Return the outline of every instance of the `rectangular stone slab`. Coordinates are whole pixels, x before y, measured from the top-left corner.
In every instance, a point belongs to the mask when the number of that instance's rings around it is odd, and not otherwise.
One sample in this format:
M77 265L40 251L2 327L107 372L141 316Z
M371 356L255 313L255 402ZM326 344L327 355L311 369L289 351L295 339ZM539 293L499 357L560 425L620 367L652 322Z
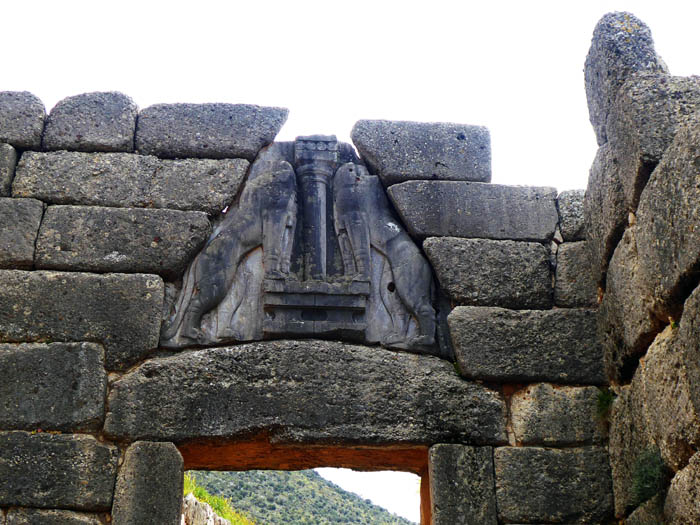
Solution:
M588 257L588 248L586 240L577 242L565 242L558 247L554 294L554 302L557 307L595 307L597 303L597 284L594 277L594 273Z
M19 149L40 149L42 133L46 116L44 104L38 97L27 91L1 91L0 96L0 142L8 143Z
M7 525L103 525L99 515L82 513L72 511L52 509L48 510L44 510L27 508L15 508L8 511ZM0 517L0 524L5 524Z
M585 194L585 190L569 190L561 192L557 199L557 207L559 214L559 224L561 233L563 240L567 242L585 240L585 228L583 206Z
M34 199L16 199L0 197L0 268L31 269L34 261L35 244L44 209L43 203Z
M13 179L18 156L16 150L9 144L0 143L0 197L9 197L11 194L11 185Z

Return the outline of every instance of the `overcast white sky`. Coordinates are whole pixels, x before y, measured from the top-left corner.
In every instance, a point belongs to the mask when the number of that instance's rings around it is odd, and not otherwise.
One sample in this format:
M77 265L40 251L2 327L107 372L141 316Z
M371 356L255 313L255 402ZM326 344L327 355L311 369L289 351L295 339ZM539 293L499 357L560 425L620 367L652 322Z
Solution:
M94 1L3 1L2 10L0 90L32 90L50 108L62 98L82 92L116 90L130 95L141 108L159 102L227 102L285 106L291 114L279 138L289 140L300 134L331 133L346 141L354 121L364 118L455 122L488 126L492 135L493 182L506 184L547 185L563 189L584 188L596 147L587 113L582 70L594 25L606 11L631 10L651 27L657 49L674 75L700 74L700 3L695 0L477 1L411 0L286 1Z

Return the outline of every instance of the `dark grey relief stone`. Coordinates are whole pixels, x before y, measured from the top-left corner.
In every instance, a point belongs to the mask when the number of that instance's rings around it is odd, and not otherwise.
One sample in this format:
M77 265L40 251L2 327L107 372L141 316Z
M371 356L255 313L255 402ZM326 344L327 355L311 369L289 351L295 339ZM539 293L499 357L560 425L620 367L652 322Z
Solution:
M64 508L89 511L109 511L112 503L118 457L118 449L114 446L98 442L93 436L18 432L0 432L0 505L48 508Z
M379 176L385 186L410 180L425 179L490 182L491 178L491 154L490 135L487 127L446 123L426 123L402 121L370 120L360 120L353 127L351 137L361 156L371 170Z
M62 152L38 153L24 153L17 167L13 188L13 197L34 197L53 204L74 204L121 207L171 208L181 210L197 210L206 212L211 215L218 214L235 196L248 167L248 161L241 159L211 160L207 159L161 160L154 157L124 153L96 153Z
M50 113L47 119L42 140L44 149L49 150L68 150L100 152L130 152L134 150L134 138L138 108L131 98L119 92L94 92L68 97L57 103Z
M401 218L411 234L417 237L440 236L450 236L470 238L487 238L499 240L521 240L543 242L552 239L558 218L555 202L556 192L555 188L539 187L524 187L452 181L409 181L389 187L388 193Z
M586 447L561 450L530 447L503 447L494 449L496 492L499 517L504 523L572 523L583 524L602 523L612 516L613 501L607 452L604 447Z
M460 371L464 377L500 382L523 382L544 381L560 383L591 384L604 384L603 353L596 336L596 311L586 309L526 310L508 310L504 308L459 306L448 315L448 323Z
M209 235L211 228L206 214L202 212L157 209L117 208L74 206L49 206L45 214L37 240L36 259L36 268L78 271L156 273L170 280L177 278L203 245Z
M287 118L288 110L283 108L240 104L209 103L211 104L157 104L141 110L138 117L136 136L136 148L140 153L167 158L197 157L206 158L234 158L239 157L251 160L255 158L260 149L272 142Z
M439 444L430 448L428 463L430 481L432 525L497 525L497 515L494 488L493 463L493 449L489 447L472 447L459 445Z
M0 268L30 269L33 265L36 239L43 213L43 203L34 199L22 199L0 198Z
M557 198L557 207L559 214L559 224L562 237L564 241L568 242L585 240L584 205L585 190L578 189L564 191L559 194Z
M307 340L303 341L270 341L181 353L171 357L149 360L114 383L110 391L106 430L109 435L132 439L166 440L176 442L200 438L233 438L267 431L273 443L396 444L470 443L489 445L505 442L505 404L499 393L460 378L449 363L438 358L328 341Z
M0 385L0 430L28 430L95 431L101 428L104 417L104 403L106 391L106 374L104 368L104 349L95 343L42 343L38 344L0 344L0 377L4 378Z
M579 445L602 444L605 438L604 427L597 413L597 402L600 391L597 387L571 387L539 383L530 385L512 394L510 407L512 426L516 441L520 445L539 445L553 447Z
M528 242L500 241L481 239L465 239L450 237L425 239L423 246L431 262L442 288L452 300L460 304L480 306L497 306L515 309L546 309L552 307L552 293L549 254L542 244Z
M608 115L614 102L620 87L631 75L639 71L666 72L667 68L655 51L650 30L644 23L632 14L627 12L613 12L603 16L594 29L591 45L585 63L584 74L590 121L594 129L599 145L603 145L608 139L606 126Z
M557 252L557 260L554 291L554 302L557 307L591 307L597 305L597 288L590 262L587 241L564 243L559 246Z
M73 511L52 509L50 510L44 510L25 508L15 508L8 511L7 521L7 525L103 525L98 515L75 512Z
M0 143L0 197L9 197L11 194L11 187L18 156L16 150L10 144Z
M0 95L0 142L7 143L19 149L41 149L41 139L46 113L43 102L36 96L28 92L2 91Z
M164 289L163 281L159 276L142 274L107 274L103 275L71 272L0 270L0 342L67 341L92 341L102 343L106 352L105 362L108 370L124 368L138 361L158 344Z
M139 441L133 444L127 449L123 464L119 470L115 491L112 518L116 525L141 525L147 523L162 525L180 525L183 488L183 459L178 450L172 443L160 443Z

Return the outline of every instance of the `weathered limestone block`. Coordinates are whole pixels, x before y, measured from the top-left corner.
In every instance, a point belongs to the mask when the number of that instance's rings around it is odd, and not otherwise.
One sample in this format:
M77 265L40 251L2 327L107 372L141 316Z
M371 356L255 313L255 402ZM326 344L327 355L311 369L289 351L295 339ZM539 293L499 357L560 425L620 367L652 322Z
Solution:
M167 158L198 157L209 158L232 158L241 157L252 161L261 148L272 142L287 118L288 110L283 108L238 104L157 104L144 109L139 113L136 134L136 148L140 153Z
M50 206L46 211L37 240L36 259L36 268L80 271L157 273L170 280L177 278L206 242L211 229L206 213L195 211L180 211L160 209L118 208L73 206Z
M43 203L34 199L16 199L0 197L0 268L9 268L28 269L32 267L34 260L35 244L44 209Z
M664 513L667 525L688 525L700 522L700 453L696 453L685 468L676 474L672 480L668 491L664 506Z
M11 194L11 187L17 161L17 152L10 144L0 143L0 197L9 197Z
M198 500L190 491L183 499L183 509L182 513L184 520L184 525L232 525L229 521L217 515L209 504Z
M590 120L596 134L598 144L603 145L608 139L606 126L608 115L615 100L620 86L633 74L639 71L666 72L667 68L655 51L651 33L648 27L631 13L623 12L615 12L604 15L594 29L591 46L585 62L585 84Z
M539 243L444 237L425 239L423 246L432 264L441 286L450 298L460 304L484 306L498 306L515 309L546 309L552 307L552 292L550 268L548 251Z
M9 510L7 518L7 525L102 525L102 522L97 515L64 510L44 510L24 508L16 508ZM0 523L3 523L1 519Z
M0 432L0 505L48 508L56 507L90 511L108 511L111 507L117 467L118 451L116 447L98 442L93 436L18 432Z
M39 149L41 145L41 139L46 113L43 102L34 95L26 91L22 92L5 91L0 93L0 142L7 143L19 149Z
M596 315L594 310L582 309L562 309L545 311L533 310L516 311L499 308L459 306L448 315L448 323L460 372L464 377L501 382L526 382L543 381L561 383L605 384L606 380L603 371L603 353L596 336Z
M582 524L601 523L612 515L613 502L607 453L603 447L588 447L560 450L529 447L503 447L494 449L495 484L499 518L505 523L578 523Z
M101 151L117 151L130 152L134 150L134 139L138 109L131 98L119 92L94 92L68 97L57 103L50 113L47 119L42 140L44 149L50 150Z
M666 523L663 514L663 506L664 502L662 498L662 494L657 494L657 495L643 503L632 512L624 521L624 525L662 525Z
M164 293L164 284L159 276L144 274L109 274L103 275L69 272L0 270L0 342L65 341L95 341L103 344L106 352L105 363L108 370L124 368L136 362L158 345L159 333Z
M510 409L513 431L517 442L522 445L562 446L600 444L605 440L605 432L597 412L597 401L600 390L595 387L565 387L542 383L526 386L512 395Z
M440 444L429 448L429 469L432 525L497 525L496 501L494 491L493 462L493 449L489 447L471 447L459 445Z
M584 218L584 204L585 190L569 190L561 192L557 198L557 207L559 214L559 224L563 240L568 242L584 240L586 237Z
M115 490L112 517L116 525L139 525L147 523L156 523L160 525L180 525L183 487L183 460L177 448L171 443L141 442L133 443L126 451L124 462L119 471Z
M558 219L555 202L556 192L555 188L537 187L525 187L450 181L409 181L389 187L388 193L401 218L411 234L417 237L440 236L450 236L470 238L487 238L499 240L520 240L544 242L552 238Z
M559 246L557 252L557 260L554 291L554 305L561 307L592 307L597 305L597 288L590 262L587 241L564 243Z
M241 159L214 160L208 159L160 160L155 157L123 153L96 153L62 152L38 153L30 152L23 155L18 165L13 186L13 197L34 197L53 204L75 204L120 207L170 208L181 210L197 210L206 212L211 215L219 213L235 196L248 167L248 161Z
M95 431L101 428L104 417L104 401L106 390L106 374L104 368L104 349L95 343L53 343L49 344L0 344L0 377L4 378L0 385L0 430L28 430Z
M491 182L491 151L489 131L486 127L446 123L426 123L402 121L370 120L360 120L354 125L351 135L354 144L372 172L377 174L385 186L416 179L428 179Z
M272 341L183 353L170 357L150 360L113 383L110 393L106 429L109 435L132 439L167 440L177 442L199 438L233 437L268 431L271 440L277 443L391 444L406 443L423 444L465 442L485 445L503 443L505 439L505 405L499 393L459 378L450 363L437 358L327 341L308 340L304 341Z

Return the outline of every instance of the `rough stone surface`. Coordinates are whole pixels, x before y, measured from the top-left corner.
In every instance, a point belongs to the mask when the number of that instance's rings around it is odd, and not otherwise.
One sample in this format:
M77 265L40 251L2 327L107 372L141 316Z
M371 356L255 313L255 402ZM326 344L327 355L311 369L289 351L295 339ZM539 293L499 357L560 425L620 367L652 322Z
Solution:
M522 448L504 447L494 449L494 459L496 490L499 518L505 523L578 523L582 524L601 523L612 515L613 502L607 453L603 447L587 447L562 450L535 448Z
M360 120L355 125L351 133L352 139L360 154L372 171L378 175L385 186L416 179L430 179L487 182L491 181L491 151L489 130L485 127L445 123L425 123L401 121L369 120Z
M668 525L688 525L700 522L700 453L696 453L691 459L687 467L677 473L671 482L664 505L664 512Z
M204 211L211 215L217 214L230 203L236 194L248 167L248 161L241 159L213 160L207 159L160 160L155 157L122 153L51 152L47 153L25 153L18 164L13 189L13 197L34 197L51 204L74 204L122 207L166 208Z
M104 349L95 343L54 343L50 344L0 344L0 377L5 378L0 384L0 430L29 430L94 431L101 429L104 416L104 402L106 390L106 375L104 369Z
M624 521L624 525L662 525L666 523L663 514L663 500L660 494L657 495L648 500L634 510Z
M517 311L498 308L461 306L454 309L447 318L460 372L466 377L501 382L525 382L544 381L562 383L604 384L606 380L603 371L603 353L596 337L596 312L588 309L528 310Z
M158 344L164 288L161 278L155 275L135 274L110 274L102 275L69 272L0 270L0 342L65 341L92 341L102 343L106 351L106 367L110 370L127 367L140 359Z
M124 462L119 471L115 491L112 517L115 523L121 525L140 525L146 523L156 523L160 525L180 525L183 487L183 460L177 448L171 443L157 443L140 441L133 444L126 451Z
M564 243L558 247L554 292L554 305L561 307L588 307L597 305L597 288L589 258L589 253L586 240L577 242Z
M558 219L556 207L556 192L555 188L506 186L502 185L449 181L409 181L389 187L388 192L404 223L412 234L417 237L438 236L450 236L470 238L487 238L499 240L520 240L544 242L552 238Z
M16 508L9 511L7 519L7 525L102 525L102 522L97 515L64 510L58 510L54 509L48 510L31 509L27 508ZM1 519L0 523L3 523Z
M110 393L106 429L109 435L137 439L181 441L198 438L236 437L266 431L275 443L391 444L406 443L424 444L466 442L477 444L503 443L505 439L505 405L499 394L480 385L461 380L450 363L437 358L327 341L307 340L265 342L182 353L172 357L150 360L127 374L113 384Z
M136 105L130 97L118 92L94 92L69 97L62 100L52 109L47 119L42 140L44 149L51 150L100 151L116 151L131 152L134 148L134 139L138 109Z
M40 201L33 199L0 198L0 268L9 268L28 269L32 267L34 261L35 243L43 213L43 205Z
M168 279L178 278L209 237L211 226L204 212L155 209L119 208L73 206L51 206L46 210L37 241L36 268L79 271L157 273Z
M98 442L93 436L18 432L0 432L0 505L48 508L56 507L90 511L107 511L111 508L118 456L118 451L116 447Z
M424 241L423 247L431 262L441 286L450 298L460 304L482 306L498 306L515 309L546 309L552 307L552 292L549 255L548 251L539 243L444 237L442 238L429 238Z
M0 142L10 144L19 149L39 149L41 145L41 139L46 113L44 105L36 96L26 91L22 92L5 91L0 93Z
M139 153L167 158L197 157L208 158L232 158L241 157L252 161L261 148L272 142L287 118L288 109L239 104L156 104L139 112L136 135L136 147Z
M183 499L183 509L182 513L184 520L182 525L232 525L229 521L217 515L209 504L198 500L190 491Z
M18 156L16 151L10 144L0 143L0 197L9 197L11 194L11 187Z
M542 383L528 386L514 393L511 399L510 410L513 431L518 444L525 445L562 446L600 444L605 440L605 431L596 411L599 389L595 387L566 387Z
M594 29L591 46L585 62L584 73L590 120L596 134L598 144L601 145L608 141L606 122L610 111L621 85L633 74L639 71L666 72L667 68L655 51L651 33L648 27L631 13L623 12L615 12L604 15Z
M567 242L585 240L584 205L585 190L569 190L561 192L558 196L557 201L557 207L559 214L559 224L563 240Z
M430 480L432 525L497 525L496 501L494 491L493 462L493 449L489 447L472 447L457 445L440 444L429 448L429 472Z

